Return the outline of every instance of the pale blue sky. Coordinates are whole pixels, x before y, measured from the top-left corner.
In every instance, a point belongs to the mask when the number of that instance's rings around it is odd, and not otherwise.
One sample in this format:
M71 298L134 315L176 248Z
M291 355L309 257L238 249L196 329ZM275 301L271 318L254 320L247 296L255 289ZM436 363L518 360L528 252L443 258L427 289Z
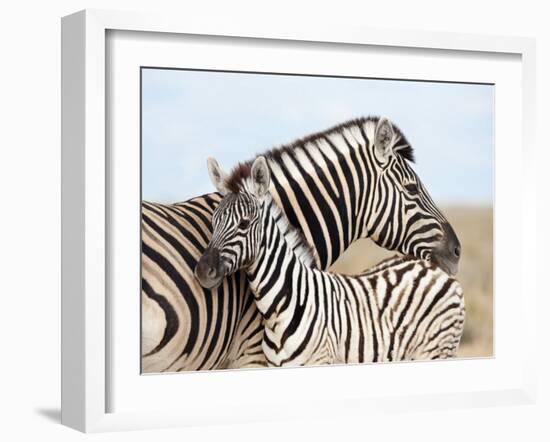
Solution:
M249 159L270 148L359 116L380 115L388 117L402 130L414 149L416 158L414 168L436 202L441 205L475 204L492 205L493 161L493 122L494 86L482 85L384 80L331 78L153 69L142 69L142 187L144 200L171 202L180 201L214 190L209 180L206 165L207 156L214 156L227 171L238 161Z

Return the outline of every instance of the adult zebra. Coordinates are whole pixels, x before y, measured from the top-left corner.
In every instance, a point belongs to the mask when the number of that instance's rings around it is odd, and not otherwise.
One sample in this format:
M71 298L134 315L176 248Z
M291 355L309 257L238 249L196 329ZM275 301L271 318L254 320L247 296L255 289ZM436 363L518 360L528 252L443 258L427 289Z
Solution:
M224 277L242 269L246 271L256 304L264 319L263 351L270 365L279 366L448 358L455 355L462 334L464 321L464 299L459 283L438 267L424 260L397 257L363 275L349 276L322 271L313 267L313 254L300 233L291 227L269 193L270 173L264 157L258 157L250 168L234 181L232 191L227 190L217 181L218 190L226 194L213 214L213 237L197 266L196 275L203 287L212 288L218 285Z
M456 273L460 252L460 245L453 230L431 199L409 163L413 158L413 151L403 134L385 118L369 117L351 121L265 153L272 178L270 193L291 223L302 231L306 240L315 250L318 267L326 270L356 239L370 237L382 247L436 262L451 273ZM148 372L206 369L225 367L238 367L265 363L260 349L262 326L245 278L239 272L226 279L217 291L204 290L193 277L193 271L211 236L211 215L220 199L219 195L211 194L185 203L173 205L143 204L142 339L142 371ZM231 178L214 174L213 179L230 187L251 163L235 171Z

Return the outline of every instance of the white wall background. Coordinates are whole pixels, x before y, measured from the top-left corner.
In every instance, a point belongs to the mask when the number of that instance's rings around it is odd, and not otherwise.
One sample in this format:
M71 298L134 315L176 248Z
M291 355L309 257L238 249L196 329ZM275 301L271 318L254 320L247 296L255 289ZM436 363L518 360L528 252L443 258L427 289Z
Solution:
M328 3L285 0L263 2L240 0L224 1L108 0L61 0L46 2L20 0L3 3L0 9L0 39L2 63L0 70L0 199L1 203L0 304L1 367L0 376L0 439L5 440L83 440L85 436L59 425L60 305L60 17L86 7L134 10L166 10L170 13L225 16L268 17L273 20L332 22L369 25L378 27L537 36L538 115L539 147L538 176L540 193L547 192L548 145L543 143L545 130L550 118L549 94L550 64L550 32L545 2L533 0L510 2L467 0L452 2L421 0L359 1L343 0ZM343 440L351 437L366 440L390 439L463 441L467 438L501 440L549 440L550 396L548 342L549 334L544 312L550 308L548 289L539 282L540 376L540 402L532 406L374 416L360 422L341 419L332 421L271 424L99 435L94 440L259 440L294 440L298 439ZM547 207L539 208L539 236L532 236L540 245L537 263L541 277L543 265L549 261L542 250L548 248L548 239L543 236L543 226L549 225Z

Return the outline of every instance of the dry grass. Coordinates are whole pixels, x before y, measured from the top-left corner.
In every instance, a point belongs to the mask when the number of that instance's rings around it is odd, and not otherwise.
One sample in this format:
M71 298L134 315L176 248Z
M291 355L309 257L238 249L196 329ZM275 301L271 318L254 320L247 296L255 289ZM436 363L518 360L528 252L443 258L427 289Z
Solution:
M453 207L443 210L458 236L462 246L462 254L459 271L457 277L463 288L465 296L466 312L466 325L458 353L459 357L485 357L493 355L493 222L492 209L484 207ZM375 264L385 258L396 254L382 249L369 240L360 240L351 246L332 267L333 271L350 274L357 273Z

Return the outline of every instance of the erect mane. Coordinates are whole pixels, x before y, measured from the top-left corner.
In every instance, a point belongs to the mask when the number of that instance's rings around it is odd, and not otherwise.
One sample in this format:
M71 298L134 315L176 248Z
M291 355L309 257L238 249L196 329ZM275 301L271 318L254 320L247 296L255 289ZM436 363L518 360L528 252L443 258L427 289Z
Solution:
M273 200L268 193L266 197L267 199L268 209L276 221L277 225L287 244L292 250L299 261L310 267L316 267L318 262L318 256L316 251L306 240L301 230L295 227L290 223L285 215Z
M276 162L280 162L281 156L286 153L291 155L295 148L304 146L310 142L325 138L331 134L336 133L342 133L344 130L355 127L362 128L368 122L376 123L380 120L380 116L368 116L366 117L361 117L349 120L319 132L313 133L304 137L299 138L288 144L284 144L273 148L260 155L262 155ZM413 149L400 129L392 122L392 126L396 135L395 152L410 162L415 162Z
M243 188L244 181L251 175L252 161L242 163L238 163L232 170L225 180L225 185L230 192L237 193Z
M323 131L317 132L295 140L288 144L284 144L266 151L255 156L263 156L281 165L281 157L286 153L291 155L296 148L303 147L308 143L325 138L331 134L337 133L341 133L345 130L354 127L363 128L367 122L372 122L376 124L380 118L379 116L369 116L350 120L332 127ZM244 181L250 176L252 164L254 159L237 164L233 169L225 180L225 184L228 189L233 192L237 192L243 188ZM394 147L394 151L406 160L411 162L415 162L413 149L399 128L392 122L392 126L396 135L396 142Z

